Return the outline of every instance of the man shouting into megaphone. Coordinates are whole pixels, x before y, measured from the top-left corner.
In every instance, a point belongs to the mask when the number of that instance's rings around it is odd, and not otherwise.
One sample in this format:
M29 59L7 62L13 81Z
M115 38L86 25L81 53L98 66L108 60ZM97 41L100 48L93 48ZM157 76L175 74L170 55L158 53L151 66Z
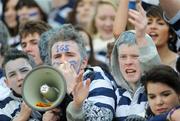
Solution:
M113 115L115 106L115 93L112 86L111 81L108 77L106 73L99 67L91 67L88 69L84 69L87 68L87 55L84 43L85 40L82 37L79 32L74 29L72 25L65 24L57 31L56 31L48 37L48 50L52 66L61 71L66 81L68 94L73 96L73 101L68 105L66 117L67 117L68 121L79 121L82 119L88 121L93 121L97 120L106 121L110 121L113 119Z

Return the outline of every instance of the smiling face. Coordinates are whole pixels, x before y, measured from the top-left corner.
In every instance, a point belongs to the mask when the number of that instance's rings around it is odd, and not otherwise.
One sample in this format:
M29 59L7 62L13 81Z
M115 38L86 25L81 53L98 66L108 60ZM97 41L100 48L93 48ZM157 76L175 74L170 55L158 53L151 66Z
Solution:
M21 95L22 93L22 85L25 77L32 68L31 66L26 59L22 58L17 58L19 59L12 60L6 63L5 67L5 71L7 79L6 82L8 87L10 88L18 94Z
M94 11L94 7L96 2L93 0L81 0L78 4L76 10L76 18L79 24L85 25L83 24L88 24L92 18Z
M167 44L169 37L169 27L166 23L162 18L158 17L149 16L148 18L147 16L148 20L147 31L146 31L152 38L155 43L156 46L159 47L167 45L168 43Z
M6 23L9 28L13 28L17 26L16 15L17 14L15 8L17 4L18 0L9 0L7 3L6 7L5 5L4 18Z
M25 37L22 37L21 44L23 51L32 56L34 60L37 65L42 64L42 61L40 57L40 53L39 51L38 44L40 37L41 36L37 33L32 33L34 34L29 34Z
M162 113L166 112L170 110L176 106L180 104L179 95L174 91L175 90L171 88L165 84L161 83L154 83L150 82L147 84L147 88L148 100L151 110L155 115L158 115Z
M139 79L140 79L141 74L141 70L140 63L138 57L139 57L139 53L137 45L133 45L123 44L119 46L118 51L118 55L119 67L122 74L124 78L130 85L134 87Z
M98 6L96 15L95 20L95 25L97 29L97 31L103 39L111 39L113 36L112 29L113 31L113 24L115 17L116 13L115 9L112 5L108 4L103 4Z
M74 41L63 41L65 42L58 41L60 42L56 42L52 47L51 51L52 55L51 53L51 59L52 65L56 68L58 68L59 65L65 63L65 62L69 62L73 67L77 73L78 73L84 63L85 60L83 60L80 54L78 46ZM84 65L83 67L85 67Z

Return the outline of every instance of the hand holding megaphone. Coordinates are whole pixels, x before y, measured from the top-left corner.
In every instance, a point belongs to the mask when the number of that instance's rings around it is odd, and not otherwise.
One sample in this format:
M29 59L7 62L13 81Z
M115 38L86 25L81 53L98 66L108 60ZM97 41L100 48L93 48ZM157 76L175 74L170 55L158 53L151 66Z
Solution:
M77 74L74 68L69 62L65 61L64 63L60 64L58 68L64 76L66 81L67 88L67 92L68 94L72 93L72 89L73 91L75 84L76 86L76 81L75 81Z
M45 112L43 115L42 121L60 121L60 117L59 114L61 110L57 108L50 110Z

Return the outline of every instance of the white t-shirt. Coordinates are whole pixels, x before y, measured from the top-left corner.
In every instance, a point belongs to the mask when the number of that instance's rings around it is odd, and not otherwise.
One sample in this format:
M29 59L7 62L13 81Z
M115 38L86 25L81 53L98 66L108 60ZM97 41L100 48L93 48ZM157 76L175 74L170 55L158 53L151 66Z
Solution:
M9 89L4 81L5 79L5 77L1 77L3 78L0 78L0 100L2 100L9 96L10 92L11 92L10 89Z

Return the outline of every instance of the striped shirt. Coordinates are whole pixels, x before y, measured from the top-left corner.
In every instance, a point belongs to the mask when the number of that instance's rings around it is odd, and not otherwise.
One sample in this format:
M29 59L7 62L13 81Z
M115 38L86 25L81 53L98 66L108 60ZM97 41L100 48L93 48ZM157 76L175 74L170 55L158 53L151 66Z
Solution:
M114 116L115 116L115 112L116 98L115 91L112 85L111 80L113 78L109 78L109 75L104 72L100 67L91 67L86 70L83 76L84 76L83 82L85 83L86 79L90 78L91 80L89 92L89 94L87 98L83 104L81 112L83 113L76 114L78 113L73 107L69 105L68 107L67 114L68 114L67 117L69 121L108 121L112 121ZM77 116L78 114L78 118Z
M17 117L20 111L21 104L22 100L22 98L17 97L14 95L12 94L14 93L10 93L9 97L5 98L4 100L0 101L0 121L10 121L16 117ZM30 121L40 121L41 117L41 114L39 112L35 111L33 111L29 120ZM34 118L31 118L32 117Z
M143 87L141 87L137 89L132 98L131 94L128 91L122 88L118 88L116 91L117 99L116 116L116 121L122 121L128 117L126 116L133 115L145 116L145 112L147 104L147 98Z
M177 14L176 13L176 17L175 15L169 22L167 19L168 18L165 18L166 20L167 21L171 24L174 30L178 36L179 38L180 36L180 9Z

